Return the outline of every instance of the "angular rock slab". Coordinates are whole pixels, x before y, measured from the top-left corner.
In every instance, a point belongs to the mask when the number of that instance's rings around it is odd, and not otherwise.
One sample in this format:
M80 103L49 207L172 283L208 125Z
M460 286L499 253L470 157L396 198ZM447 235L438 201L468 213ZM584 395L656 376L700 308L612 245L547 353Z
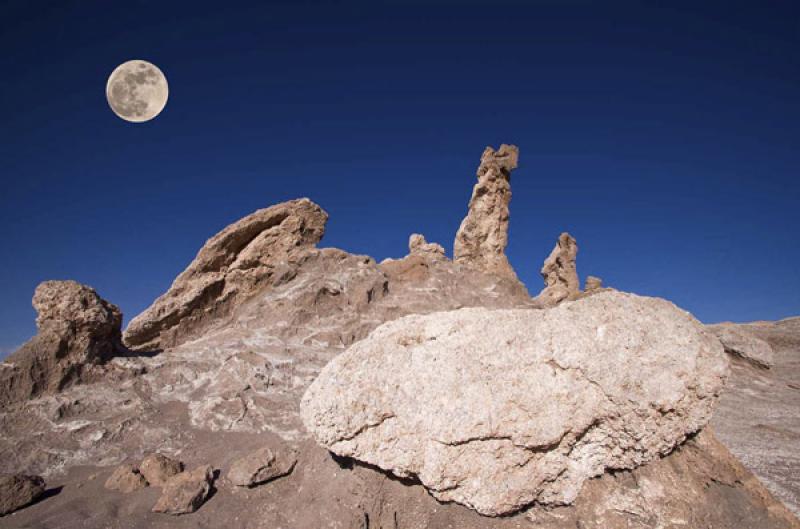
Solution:
M253 487L279 477L289 474L297 462L296 452L290 450L274 451L268 447L264 447L235 461L232 465L227 475L228 480L236 486L247 487Z
M511 513L535 501L544 504L569 504L576 498L585 480L611 469L632 469L664 454L707 423L729 370L720 342L688 313L663 300L608 291L547 310L470 308L403 318L384 324L329 363L306 392L301 403L302 420L318 442L335 453L375 465L401 477L416 477L438 500L459 502L489 516Z

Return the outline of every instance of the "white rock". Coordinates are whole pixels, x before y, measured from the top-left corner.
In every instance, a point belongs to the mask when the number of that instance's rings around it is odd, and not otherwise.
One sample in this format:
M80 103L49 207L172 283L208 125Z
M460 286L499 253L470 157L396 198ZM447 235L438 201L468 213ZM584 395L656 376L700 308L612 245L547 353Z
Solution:
M328 364L304 395L301 407L302 420L318 442L335 453L375 465L402 477L416 477L438 500L459 502L489 516L511 513L535 501L545 504L569 504L576 498L584 481L609 469L631 469L665 453L706 424L729 371L720 343L690 315L664 300L615 292L605 292L547 310L474 308L401 318L383 325Z

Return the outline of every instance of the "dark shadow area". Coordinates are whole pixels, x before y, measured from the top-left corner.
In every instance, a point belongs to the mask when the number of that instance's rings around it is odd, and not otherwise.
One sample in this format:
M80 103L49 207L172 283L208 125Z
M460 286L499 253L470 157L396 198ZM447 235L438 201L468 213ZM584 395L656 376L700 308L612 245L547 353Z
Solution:
M36 505L60 494L64 487L62 486L57 486L45 490L42 495L29 504L22 508L23 509Z

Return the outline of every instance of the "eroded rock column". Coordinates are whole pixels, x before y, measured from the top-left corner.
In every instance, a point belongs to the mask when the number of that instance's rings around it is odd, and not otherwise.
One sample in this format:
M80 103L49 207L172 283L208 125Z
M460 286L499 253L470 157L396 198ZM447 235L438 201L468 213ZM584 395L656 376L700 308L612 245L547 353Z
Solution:
M463 220L457 233L454 244L454 261L488 273L516 280L517 277L505 254L508 239L509 205L511 198L510 179L511 171L518 166L518 150L516 146L503 144L497 151L488 146L484 151L477 172L478 182L474 187L467 216Z

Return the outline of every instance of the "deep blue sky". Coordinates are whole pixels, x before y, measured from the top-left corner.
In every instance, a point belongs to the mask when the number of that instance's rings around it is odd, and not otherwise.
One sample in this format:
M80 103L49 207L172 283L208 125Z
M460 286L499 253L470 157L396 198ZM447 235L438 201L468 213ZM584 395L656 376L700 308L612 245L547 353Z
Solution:
M36 332L30 298L40 280L71 278L90 285L123 309L127 321L166 289L210 235L253 210L304 195L320 203L331 215L323 244L382 258L405 255L408 235L418 231L449 249L467 205L479 156L486 145L517 144L521 151L520 167L512 177L510 260L533 294L542 286L538 271L560 231L569 230L579 242L579 274L595 274L619 289L669 298L704 321L774 319L800 314L800 148L800 9L798 2L689 2L654 8L655 2L478 2L258 3L35 1L0 2L0 147L2 263L0 267L0 351L12 349ZM108 109L103 89L115 65L132 58L151 60L165 72L172 92L164 113L147 124L124 123Z

